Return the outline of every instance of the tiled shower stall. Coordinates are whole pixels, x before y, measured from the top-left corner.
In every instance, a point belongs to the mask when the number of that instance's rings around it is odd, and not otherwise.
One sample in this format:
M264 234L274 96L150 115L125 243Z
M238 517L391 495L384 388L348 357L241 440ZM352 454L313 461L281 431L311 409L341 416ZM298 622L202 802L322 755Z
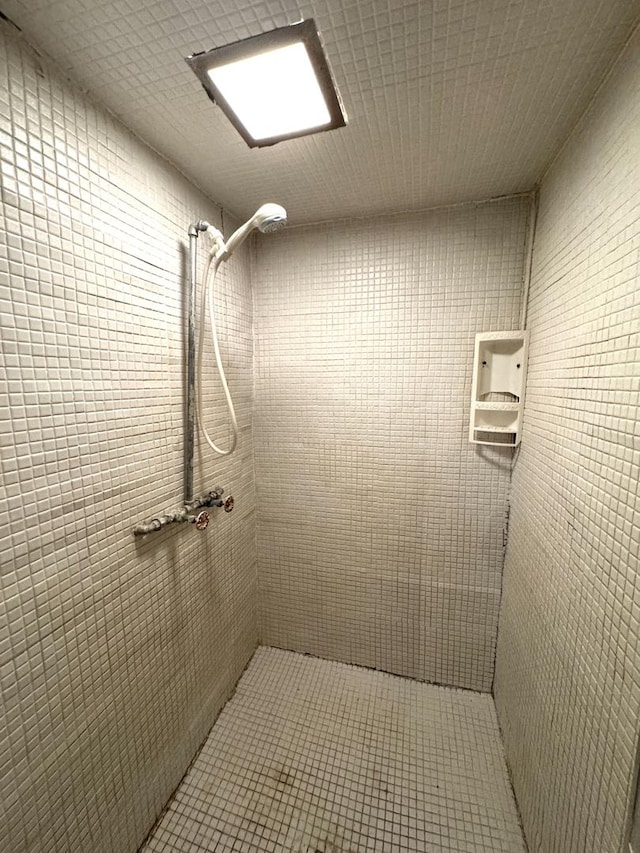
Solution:
M135 539L133 525L182 500L183 473L186 228L203 216L227 233L240 223L79 87L9 22L0 20L0 372L2 460L0 558L0 850L12 853L227 851L485 851L557 853L626 853L635 797L640 716L640 602L637 444L640 382L640 33L636 30L534 191L424 210L306 224L249 240L222 269L216 296L221 343L240 426L238 449L231 457L213 457L202 442L195 449L195 493L219 483L236 498L232 514L215 513L206 533L185 525ZM526 301L530 344L523 440L519 448L477 447L467 441L474 334L519 328ZM206 370L203 391L208 423L225 444L229 425L215 371Z

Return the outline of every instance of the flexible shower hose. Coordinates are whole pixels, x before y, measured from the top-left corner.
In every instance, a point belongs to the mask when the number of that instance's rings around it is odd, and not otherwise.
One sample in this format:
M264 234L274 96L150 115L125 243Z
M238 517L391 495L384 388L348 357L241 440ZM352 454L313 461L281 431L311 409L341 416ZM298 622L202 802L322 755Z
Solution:
M238 433L237 419L221 359L215 317L214 294L214 282L221 259L215 256L215 250L209 254L203 282L200 318L200 333L198 337L197 370L197 417L200 428L208 444L214 452L223 456L230 455L237 445ZM230 447L224 451L213 442L206 429L202 412L202 361L204 345L205 313L207 301L208 305L212 339L217 369L225 396L230 417L232 432L232 437Z

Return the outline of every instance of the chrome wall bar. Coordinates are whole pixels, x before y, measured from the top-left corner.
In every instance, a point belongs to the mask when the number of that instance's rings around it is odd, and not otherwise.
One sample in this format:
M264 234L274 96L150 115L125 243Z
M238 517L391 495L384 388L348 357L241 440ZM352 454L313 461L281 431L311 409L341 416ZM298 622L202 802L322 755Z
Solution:
M193 498L193 465L196 418L196 390L195 386L196 372L196 310L197 288L197 253L198 237L200 232L209 232L216 250L224 249L225 245L222 233L204 219L190 225L188 230L189 244L187 294L187 353L184 453L184 500L186 504Z
M196 311L197 269L197 244L199 231L206 230L206 224L199 222L191 225L188 230L189 246L187 296L187 346L186 351L187 359L186 382L186 405L184 448L184 498L185 504L193 499L193 465L195 434L196 404L195 397Z

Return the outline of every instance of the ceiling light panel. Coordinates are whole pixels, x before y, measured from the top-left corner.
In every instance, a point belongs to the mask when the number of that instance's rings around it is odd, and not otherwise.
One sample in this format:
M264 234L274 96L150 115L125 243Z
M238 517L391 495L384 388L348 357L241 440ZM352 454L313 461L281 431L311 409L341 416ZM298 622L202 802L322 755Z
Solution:
M188 57L186 61L197 75L210 98L221 108L251 148L268 146L284 140L345 126L346 118L313 19L301 23L281 28L203 53Z

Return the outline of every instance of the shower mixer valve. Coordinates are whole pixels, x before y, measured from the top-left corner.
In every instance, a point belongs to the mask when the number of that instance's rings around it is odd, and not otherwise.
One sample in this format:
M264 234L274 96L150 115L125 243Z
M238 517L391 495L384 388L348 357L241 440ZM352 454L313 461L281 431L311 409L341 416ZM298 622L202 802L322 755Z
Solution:
M220 487L215 487L212 491L185 503L180 509L166 512L156 517L135 526L132 530L136 536L143 536L149 533L159 530L172 523L189 523L194 524L197 530L205 530L208 526L211 519L210 508L224 508L225 513L231 512L234 507L234 496L228 496L225 501L222 497L224 490ZM201 511L194 514L197 509Z

